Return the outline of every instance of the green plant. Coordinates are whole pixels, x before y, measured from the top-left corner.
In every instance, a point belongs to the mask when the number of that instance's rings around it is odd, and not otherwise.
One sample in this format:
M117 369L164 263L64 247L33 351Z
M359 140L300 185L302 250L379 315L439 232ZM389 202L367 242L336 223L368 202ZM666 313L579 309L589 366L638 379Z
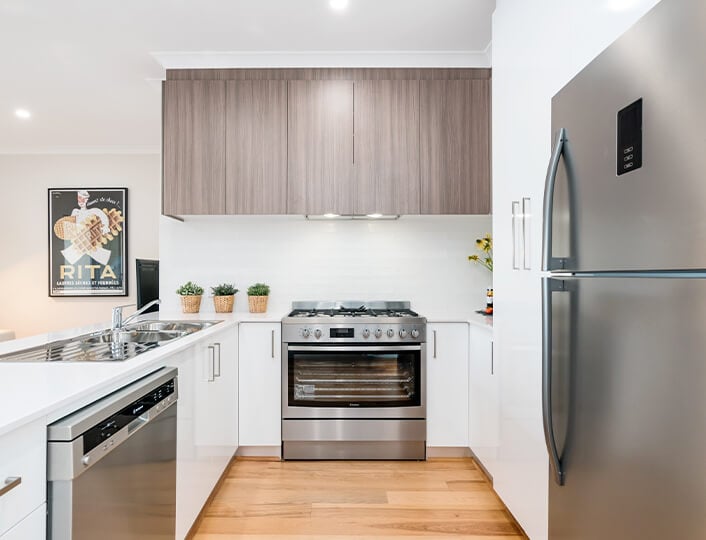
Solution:
M212 294L215 296L228 296L236 294L239 291L231 284L223 283L211 288Z
M247 291L248 296L268 296L270 292L270 287L263 283L257 283L250 286Z
M198 285L195 284L189 281L178 288L176 291L177 294L183 296L198 296L203 295L204 289Z
M481 252L480 255L476 254L468 256L468 260L475 262L483 266L492 272L493 270L493 263L492 250L493 246L492 241L492 237L490 232L480 239L476 239L476 248Z

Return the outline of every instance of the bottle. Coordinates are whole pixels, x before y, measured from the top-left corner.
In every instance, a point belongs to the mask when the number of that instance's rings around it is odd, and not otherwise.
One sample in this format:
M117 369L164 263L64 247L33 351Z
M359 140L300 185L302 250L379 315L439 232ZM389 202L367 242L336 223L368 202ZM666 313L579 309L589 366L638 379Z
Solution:
M485 311L488 315L493 313L493 290L492 288L488 288L486 294L486 307Z

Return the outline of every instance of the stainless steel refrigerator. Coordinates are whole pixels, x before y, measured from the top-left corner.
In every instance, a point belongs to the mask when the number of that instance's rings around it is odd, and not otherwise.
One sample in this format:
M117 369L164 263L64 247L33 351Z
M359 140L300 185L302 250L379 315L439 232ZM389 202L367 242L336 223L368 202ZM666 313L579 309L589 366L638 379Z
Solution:
M556 138L547 176L544 205L543 298L543 413L550 467L549 490L549 540L706 539L706 2L699 0L663 0L565 86L552 100L552 128Z

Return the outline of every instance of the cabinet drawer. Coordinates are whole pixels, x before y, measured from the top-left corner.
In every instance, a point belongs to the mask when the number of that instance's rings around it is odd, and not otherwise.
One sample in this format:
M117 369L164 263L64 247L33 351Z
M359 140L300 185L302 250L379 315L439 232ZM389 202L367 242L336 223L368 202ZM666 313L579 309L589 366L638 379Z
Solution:
M42 503L42 506L38 508L18 524L5 533L4 535L0 536L0 540L42 540L46 539L46 523L47 519L46 514L46 505Z
M15 486L0 496L0 536L6 532L46 501L46 429L44 421L38 421L17 429L0 437L0 491L10 483L12 478L21 478Z

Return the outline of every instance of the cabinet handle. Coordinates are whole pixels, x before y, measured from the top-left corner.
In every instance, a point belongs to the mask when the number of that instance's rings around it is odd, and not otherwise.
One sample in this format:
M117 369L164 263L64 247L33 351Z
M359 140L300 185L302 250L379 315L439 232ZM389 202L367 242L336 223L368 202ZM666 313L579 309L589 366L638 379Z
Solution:
M271 333L271 358L275 359L275 330L272 330Z
M512 267L515 271L520 269L520 251L521 249L519 229L520 225L520 201L512 201L512 246L513 244L512 253Z
M437 358L437 331L435 330L433 330L433 358Z
M208 345L209 354L209 358L208 373L207 378L208 382L213 382L215 379L215 345Z
M221 377L221 344L219 343L214 343L214 347L216 348L217 352L216 358L215 360L214 377Z
M531 202L529 197L524 197L522 200L522 233L523 243L522 241L523 249L523 267L526 271L531 269L530 250L530 230L531 208Z
M495 343L491 342L491 375L494 375L494 344Z
M9 492L21 484L22 480L22 477L7 477L4 483L4 486L0 488L0 496L2 496Z

